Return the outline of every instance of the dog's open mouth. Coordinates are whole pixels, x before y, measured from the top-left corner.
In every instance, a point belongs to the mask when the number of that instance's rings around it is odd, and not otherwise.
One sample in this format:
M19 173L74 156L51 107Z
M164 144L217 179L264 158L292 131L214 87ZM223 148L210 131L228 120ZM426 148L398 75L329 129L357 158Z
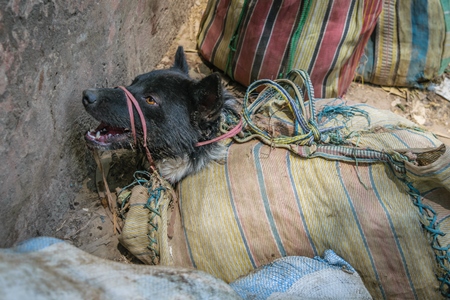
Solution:
M130 142L131 138L131 133L129 129L123 128L110 126L102 122L95 130L91 130L86 133L85 138L87 142L89 147L106 150L111 150L125 148L130 148L131 146Z

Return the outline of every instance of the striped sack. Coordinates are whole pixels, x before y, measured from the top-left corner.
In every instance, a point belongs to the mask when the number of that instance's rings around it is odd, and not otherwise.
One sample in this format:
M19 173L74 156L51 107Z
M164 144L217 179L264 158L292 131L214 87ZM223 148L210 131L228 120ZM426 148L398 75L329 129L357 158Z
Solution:
M384 0L383 9L376 27L366 47L357 72L364 81L380 85L420 87L423 83L433 79L444 72L450 62L450 1L446 0Z
M413 123L388 111L376 109L363 104L350 105L339 99L322 99L304 104L303 114L313 116L305 122L308 126L317 123L321 137L327 135L329 139L343 143L335 145L316 143L275 148L254 139L244 143L231 143L224 163L213 163L198 173L187 177L177 186L179 204L175 205L169 231L173 233L169 240L170 264L188 267L192 266L230 282L280 257L289 256L319 257L327 249L331 249L355 268L374 299L440 299L440 292L448 293L449 280L448 245L450 241L444 234L450 232L450 150L432 134L419 128ZM270 117L259 116L260 123L280 128L279 132L297 131L296 124L287 124L286 119L292 119L292 111L296 104L282 105L280 95L276 90L284 91L283 82L273 83L266 82L275 88L266 88L250 106L248 110L261 99L269 98L268 105L262 105L257 112ZM254 83L247 94L262 86ZM278 141L274 136L267 141Z
M335 1L287 0L283 1L255 0L210 0L201 22L198 38L198 45L200 53L206 60L225 72L233 79L246 86L258 79L276 79L292 69L305 69L310 74L318 97L333 97L344 94L352 80L367 41L375 26L377 18L381 11L382 0L345 0Z

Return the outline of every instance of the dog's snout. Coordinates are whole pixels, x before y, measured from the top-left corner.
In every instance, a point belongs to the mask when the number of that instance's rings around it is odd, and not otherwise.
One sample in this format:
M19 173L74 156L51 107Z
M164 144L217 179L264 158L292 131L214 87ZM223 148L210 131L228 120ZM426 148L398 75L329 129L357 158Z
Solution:
M83 96L82 101L85 107L86 106L91 105L97 102L98 98L98 93L95 91L97 90L89 89L84 91L83 92Z

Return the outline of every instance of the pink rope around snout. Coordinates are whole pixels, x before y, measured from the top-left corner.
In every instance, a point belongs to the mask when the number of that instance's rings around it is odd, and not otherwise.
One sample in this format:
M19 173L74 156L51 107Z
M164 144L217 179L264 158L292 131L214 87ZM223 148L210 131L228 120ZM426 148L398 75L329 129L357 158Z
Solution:
M151 169L154 169L154 162L151 156L151 154L147 146L147 128L144 115L137 101L133 95L124 87L123 86L119 86L119 88L123 90L125 93L127 100L127 105L129 113L132 133L135 145L137 141L135 125L134 119L133 108L133 104L137 111L141 122L143 131L144 139L143 145L146 151L147 158L149 161Z

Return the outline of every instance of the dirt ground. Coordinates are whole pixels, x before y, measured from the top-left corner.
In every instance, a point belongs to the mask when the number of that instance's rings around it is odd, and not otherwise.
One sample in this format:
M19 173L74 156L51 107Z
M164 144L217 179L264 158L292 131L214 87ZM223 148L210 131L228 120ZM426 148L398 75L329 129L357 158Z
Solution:
M114 232L108 209L103 206L100 198L105 196L98 194L95 190L96 183L101 182L101 176L98 172L96 179L87 179L82 190L72 204L64 220L56 230L56 237L69 241L81 249L100 257L123 262L136 263L131 254L119 244L117 236ZM388 88L353 82L344 98L357 102L364 103L382 109L390 110L417 123L426 129L432 131L446 144L450 146L450 128L449 124L450 108L450 101L432 92L410 89ZM191 10L188 22L182 27L178 36L165 56L156 68L164 68L172 65L175 52L178 45L184 45L188 62L191 68L190 74L194 78L200 79L213 71L203 63L196 51L196 35L198 31L201 17L206 5L207 0L198 0ZM132 181L132 169L128 168L129 172L117 172L113 170L125 170L124 166L120 165L120 156L130 154L120 152L113 154L104 154L103 158L105 162L112 161L108 179L111 192L117 187L124 186ZM240 98L246 92L244 88L224 78L228 88Z

